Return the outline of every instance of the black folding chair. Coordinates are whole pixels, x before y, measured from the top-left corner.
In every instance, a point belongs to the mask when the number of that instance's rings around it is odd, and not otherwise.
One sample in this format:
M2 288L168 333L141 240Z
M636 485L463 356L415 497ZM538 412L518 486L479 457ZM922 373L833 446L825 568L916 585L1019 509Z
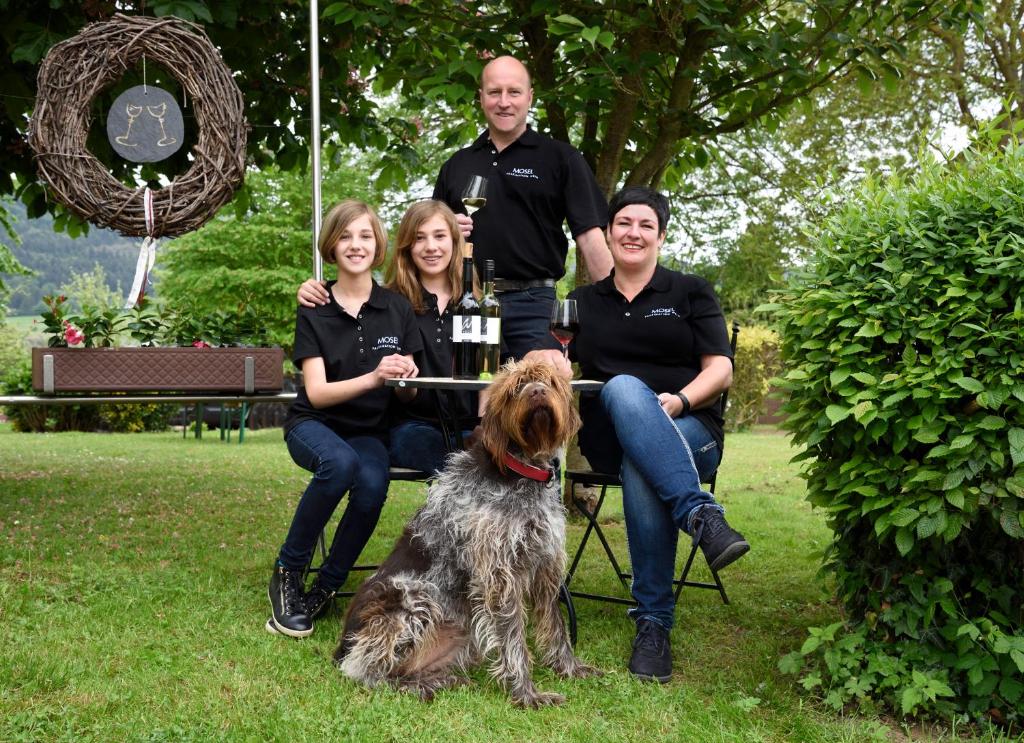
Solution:
M428 473L420 470L398 467L389 467L389 477L391 482L399 481L428 482L432 476ZM318 550L320 554L320 565L322 565L327 555L325 533L322 529L317 541L317 547L314 553ZM354 565L349 571L372 572L378 569L380 565ZM314 567L312 558L303 577L305 579L309 574L319 572L320 566ZM335 596L342 597L350 597L354 595L355 591L338 591Z
M595 535L599 541L607 559L626 594L630 594L629 582L633 575L623 569L599 523L600 513L609 488L621 487L622 483L618 475L602 473L591 470L568 470L565 475L573 505L587 521L587 526L564 580L564 589L570 596L632 606L636 603L630 598L571 590L571 584L591 536ZM675 598L677 604L683 588L688 587L718 590L724 604L730 603L718 572L709 568L714 582L702 582L688 579L699 545L693 544L678 578L674 580ZM586 500L577 496L577 487L601 487L600 495L592 510ZM740 328L738 322L733 322L730 343L734 357ZM576 637L575 614L568 602L570 633L574 643ZM714 495L717 476L717 471L705 485ZM724 412L728 396L728 390L722 396L722 407Z

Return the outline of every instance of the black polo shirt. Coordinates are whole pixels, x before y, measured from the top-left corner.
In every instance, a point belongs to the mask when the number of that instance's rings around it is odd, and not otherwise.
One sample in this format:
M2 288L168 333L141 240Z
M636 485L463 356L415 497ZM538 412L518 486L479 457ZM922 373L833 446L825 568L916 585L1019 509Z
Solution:
M568 245L562 225L567 220L573 238L594 227L604 228L607 223L607 203L582 155L569 144L552 139L528 128L521 136L499 153L486 131L469 147L458 151L441 167L432 198L446 202L457 213L467 213L461 202L461 193L471 175L482 175L488 179L487 205L473 215L474 227L471 237L476 265L481 273L486 259L495 260L495 276L507 279L559 279L564 273Z
M415 357L420 376L431 377L447 377L453 374L453 322L451 305L444 308L443 312L438 311L437 296L423 289L423 303L426 309L423 313L414 315L422 338L422 350ZM410 419L423 421L437 425L438 420L435 398L437 391L421 389L411 402L404 403L396 398L392 400L392 425ZM477 416L477 393L460 392L451 394L441 394L440 399L444 412L448 416L448 402L452 397L456 402L459 419L471 428L475 424Z
M657 266L649 284L630 302L615 287L612 275L601 281L575 289L569 296L577 299L580 329L569 349L571 357L580 363L582 377L605 381L619 374L628 374L639 378L656 393L679 391L701 372L701 355L733 356L722 311L710 284L703 279ZM587 450L603 449L614 433L596 394L582 396L580 409L584 419L584 427L580 434L581 447L590 460ZM721 402L713 406L689 413L703 422L721 447L724 438Z
M306 358L323 357L327 382L351 379L373 371L383 357L393 354L418 354L422 349L422 340L412 308L405 298L374 283L368 300L355 318L346 313L335 300L331 289L336 282L328 282L329 304L313 308L299 307L297 313L293 361L301 370L301 362ZM382 386L341 404L318 409L311 405L303 385L298 391L296 400L290 407L284 428L286 434L298 423L307 420L319 420L340 436L371 435L385 438L388 426L387 412L392 389Z

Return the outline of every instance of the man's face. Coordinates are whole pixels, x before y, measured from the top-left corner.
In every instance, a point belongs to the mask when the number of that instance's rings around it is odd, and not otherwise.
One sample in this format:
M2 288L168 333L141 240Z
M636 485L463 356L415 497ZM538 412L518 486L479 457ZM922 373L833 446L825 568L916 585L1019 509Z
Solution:
M516 138L525 131L527 114L532 103L532 90L529 84L529 76L524 66L516 60L508 58L502 58L492 62L485 69L481 79L480 102L492 136L496 134L503 139L510 141Z

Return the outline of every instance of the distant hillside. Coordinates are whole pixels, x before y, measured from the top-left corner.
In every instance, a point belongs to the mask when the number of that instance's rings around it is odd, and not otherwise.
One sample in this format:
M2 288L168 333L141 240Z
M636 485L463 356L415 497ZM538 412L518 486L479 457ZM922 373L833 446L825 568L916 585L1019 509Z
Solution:
M26 219L24 207L19 203L8 202L6 206L16 218L14 226L22 241L21 245L12 246L12 252L23 265L35 271L37 275L25 277L18 276L4 277L12 291L8 304L9 315L35 315L43 309L42 296L52 294L75 274L91 271L97 263L104 268L110 289L128 289L132 280L141 239L126 238L112 231L91 226L88 235L74 239L53 231L52 219L49 215L36 219Z

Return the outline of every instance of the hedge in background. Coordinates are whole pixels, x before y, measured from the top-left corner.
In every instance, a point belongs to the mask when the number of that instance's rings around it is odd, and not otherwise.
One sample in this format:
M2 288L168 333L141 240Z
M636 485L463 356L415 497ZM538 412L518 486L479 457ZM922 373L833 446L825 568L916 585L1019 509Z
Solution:
M1024 299L1024 148L1013 146L1004 152L971 153L954 166L926 165L912 181L867 182L819 231L815 261L771 307L778 315L785 369L787 427L804 450L809 501L826 512L835 537L824 559L846 612L844 623L812 630L801 651L782 659L781 669L801 673L807 689L820 686L830 706L883 704L908 715L963 715L1019 726L1024 692Z
M758 325L743 325L737 338L737 343L734 378L729 393L729 408L726 417L726 426L729 431L743 430L755 423L764 410L772 380L781 370L778 334L772 329Z

